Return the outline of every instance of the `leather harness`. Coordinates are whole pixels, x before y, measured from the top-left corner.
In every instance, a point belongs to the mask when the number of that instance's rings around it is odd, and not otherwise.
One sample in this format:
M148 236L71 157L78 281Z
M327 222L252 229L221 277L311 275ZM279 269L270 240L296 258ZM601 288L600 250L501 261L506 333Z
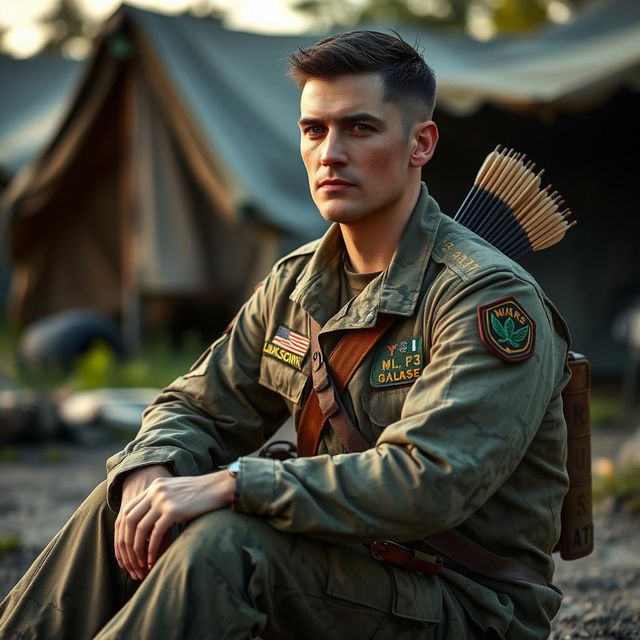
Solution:
M395 320L395 316L379 313L376 325L371 328L346 330L338 343L330 354L327 362L319 342L320 324L310 317L310 339L312 354L312 373L313 387L303 407L297 430L299 456L316 456L325 425L329 424L347 451L351 453L364 451L372 447L352 422L340 400L340 396L369 352ZM505 581L524 581L545 586L552 586L541 574L518 560L499 556L489 551L454 529L450 529L430 535L414 543L410 547L387 540L374 540L371 544L372 556L387 563L428 574L438 573L443 566L468 574L474 574Z

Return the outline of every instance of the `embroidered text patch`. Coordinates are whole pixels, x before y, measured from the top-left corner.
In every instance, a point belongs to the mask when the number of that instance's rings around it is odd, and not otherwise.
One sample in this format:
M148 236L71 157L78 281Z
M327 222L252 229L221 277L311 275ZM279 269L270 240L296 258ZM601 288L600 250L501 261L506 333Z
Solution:
M377 345L373 360L370 379L371 385L376 388L394 386L413 383L420 375L423 366L422 343L422 337L414 337L401 340L397 343L389 344L381 343Z
M302 363L309 348L310 339L290 329L283 325L280 325L277 330L271 341L265 341L262 352L293 367L299 370L302 370Z

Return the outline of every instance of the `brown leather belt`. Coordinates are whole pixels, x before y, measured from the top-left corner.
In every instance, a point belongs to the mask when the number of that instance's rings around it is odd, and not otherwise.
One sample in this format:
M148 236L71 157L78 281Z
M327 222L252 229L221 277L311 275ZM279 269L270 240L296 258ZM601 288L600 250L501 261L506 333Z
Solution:
M404 569L413 570L427 575L439 572L443 565L442 559L438 556L430 555L412 548L406 547L390 540L374 540L370 546L371 552L373 557L378 560Z
M313 387L302 412L298 425L298 454L303 457L316 454L324 426L328 422L348 452L364 451L371 446L354 425L340 401L340 394L347 386L349 381L368 353L393 322L393 317L380 314L376 325L372 328L348 331L330 355L328 364L319 343L320 325L310 317L310 339L312 351L312 373ZM543 576L517 559L502 557L492 553L454 529L450 529L427 536L420 541L427 550L410 548L388 540L374 541L370 547L374 557L389 564L428 574L437 573L443 565L442 557L446 559L447 568L458 568L498 580L515 581L524 581L546 586L551 586ZM430 550L441 555L430 555Z

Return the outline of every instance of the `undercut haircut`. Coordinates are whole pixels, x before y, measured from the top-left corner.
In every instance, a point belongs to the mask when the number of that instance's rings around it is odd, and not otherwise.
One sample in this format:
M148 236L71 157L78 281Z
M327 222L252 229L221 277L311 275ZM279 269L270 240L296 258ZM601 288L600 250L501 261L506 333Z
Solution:
M381 32L360 30L335 35L325 38L309 48L292 53L289 57L289 74L301 90L310 78L326 79L349 74L379 74L383 82L385 100L399 105L411 111L418 107L420 112L424 109L428 118L432 117L435 103L436 83L435 74L416 49L403 40L398 34L391 35ZM418 117L418 113L413 113L411 117Z

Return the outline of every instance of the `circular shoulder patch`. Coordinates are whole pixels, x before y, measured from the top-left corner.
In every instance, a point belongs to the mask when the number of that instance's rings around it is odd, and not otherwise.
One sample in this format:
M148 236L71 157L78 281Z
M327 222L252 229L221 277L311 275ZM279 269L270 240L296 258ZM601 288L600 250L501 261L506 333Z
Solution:
M507 362L519 362L527 359L533 354L535 345L535 322L514 297L510 296L478 307L477 312L479 332L482 342L498 357Z

